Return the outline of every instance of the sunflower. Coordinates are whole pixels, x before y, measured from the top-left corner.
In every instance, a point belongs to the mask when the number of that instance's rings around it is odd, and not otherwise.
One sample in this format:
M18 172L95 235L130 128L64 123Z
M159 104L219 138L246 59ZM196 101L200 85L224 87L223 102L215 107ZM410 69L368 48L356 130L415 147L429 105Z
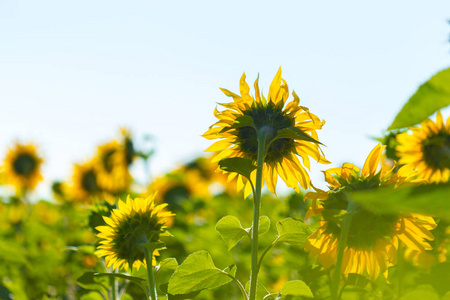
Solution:
M110 193L116 194L127 190L131 182L131 177L129 173L128 166L127 154L123 145L116 141L111 141L111 142L98 146L97 152L96 167L98 171L98 183L100 187Z
M84 203L92 204L93 200L92 199L96 196L98 196L101 191L98 182L98 174L95 161L92 160L83 164L75 164L74 167L72 179L72 185L68 186L64 185L65 192L70 199Z
M258 146L257 133L262 130L268 130L271 134L266 141L268 146L263 167L263 178L271 192L275 193L278 174L285 181L287 185L299 192L299 184L304 188L310 187L310 178L304 167L310 168L310 156L320 163L329 163L323 156L318 144L316 129L321 129L325 122L309 112L308 108L299 106L300 100L296 93L292 93L294 99L287 104L287 98L289 97L288 86L285 80L281 78L281 67L269 87L268 99L260 95L257 78L255 82L255 94L253 98L249 93L249 87L245 80L246 76L244 72L240 80L240 96L224 89L220 89L227 95L233 98L233 103L219 104L227 109L219 112L216 108L214 114L219 120L208 129L202 136L208 139L220 139L204 151L211 152L218 152L213 161L217 162L225 158L239 157L249 159L256 163ZM234 173L229 173L230 180L238 175L237 187L239 191L245 186L245 194L249 195L251 191L250 183L246 184L243 177ZM283 139L275 136L283 130L301 134L304 139L298 139L285 134ZM254 126L240 126L241 119L251 117ZM302 158L303 166L299 159L298 155ZM256 170L251 176L256 177Z
M95 227L100 232L96 235L101 239L100 244L95 254L101 257L105 257L106 266L115 269L136 267L138 270L142 264L146 268L145 253L141 248L143 243L154 242L158 241L161 234L165 232L166 228L165 224L168 219L174 215L170 212L163 209L168 205L164 204L157 205L154 200L155 194L146 198L137 198L133 200L128 196L126 202L120 200L118 204L118 209L113 209L111 213L111 217L103 217L107 225ZM152 255L159 255L157 249ZM154 256L153 258L153 265L157 264Z
M43 178L40 172L41 165L43 161L37 154L36 147L32 144L25 144L16 143L14 147L9 150L4 162L4 175L5 183L13 185L17 191L28 190L34 189L38 182L42 180Z
M431 245L427 242L435 239L429 231L436 227L433 218L416 214L380 214L367 210L356 205L350 225L347 242L344 252L341 273L346 276L351 273L367 275L374 281L382 273L387 276L387 268L395 263L399 240L408 248L419 251L431 250ZM413 181L412 173L406 168L400 169L396 174L389 170L383 170L377 171L382 151L386 147L379 144L369 154L361 171L353 164L345 163L339 168L333 168L323 172L331 190L326 192L318 189L305 195L305 199L312 199L312 205L307 214L307 218L313 215L321 215L320 227L308 239L305 245L305 250L310 252L310 257L317 256L317 261L325 268L329 268L336 263L342 221L338 219L341 212L345 213L349 202L344 192L372 189L389 184L393 184L397 186Z
M411 132L405 132L398 135L397 139L400 144L396 148L400 164L410 165L417 170L419 177L432 182L448 182L450 175L450 116L445 125L440 111L437 112L436 119L436 123L429 119L421 123L420 126L410 128Z

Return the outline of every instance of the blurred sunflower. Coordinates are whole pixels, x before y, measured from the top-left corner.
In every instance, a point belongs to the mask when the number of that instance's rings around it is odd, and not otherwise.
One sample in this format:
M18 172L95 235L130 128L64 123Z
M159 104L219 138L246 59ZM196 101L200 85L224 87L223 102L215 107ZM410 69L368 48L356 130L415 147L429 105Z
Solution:
M25 144L16 143L14 148L10 148L4 162L4 179L5 183L13 185L19 193L24 190L32 190L36 187L37 183L43 179L43 178L40 172L41 165L43 161L38 155L35 145L31 144Z
M127 190L131 182L131 175L129 174L127 156L123 145L116 141L111 141L111 142L98 146L97 153L96 165L98 172L98 183L100 187L110 193L116 194Z
M363 275L368 274L373 281L382 273L387 276L387 268L395 263L399 239L408 248L420 251L430 250L431 246L427 241L435 239L430 231L436 227L433 218L415 214L380 214L367 210L357 205L351 220L347 242L344 252L341 273L345 275L352 273ZM339 168L333 168L324 172L326 181L331 189L327 192L318 189L305 195L305 199L312 199L312 205L307 214L307 218L313 215L322 215L319 229L309 237L305 245L305 250L310 252L310 257L317 256L317 261L325 268L332 267L336 263L342 220L338 217L346 212L349 202L344 193L358 190L373 189L383 185L392 184L398 186L412 181L412 173L405 169L400 169L397 174L389 170L383 170L377 171L382 151L386 147L379 144L371 152L367 158L361 172L357 167L349 163L345 163Z
M397 138L399 144L396 148L400 164L409 165L417 170L418 176L431 182L448 182L450 175L450 116L445 125L440 111L437 112L436 119L436 123L429 119L421 123L420 126L411 128L411 133L405 132L398 135Z
M294 99L286 105L289 95L288 86L285 80L281 78L281 67L269 87L268 99L260 95L257 78L254 85L255 91L254 99L249 93L250 89L245 80L246 76L244 72L240 80L240 96L222 88L224 94L233 98L232 103L220 104L227 109L219 112L216 108L214 114L219 120L208 129L202 136L208 139L220 139L204 151L211 152L218 152L213 161L217 162L225 158L240 157L249 159L256 163L258 146L257 133L263 130L271 133L266 142L268 146L263 167L263 178L271 192L275 193L278 174L286 182L287 186L299 191L299 184L305 189L310 187L310 178L304 167L310 168L310 156L320 163L329 163L324 157L318 145L316 129L321 129L325 122L309 112L308 108L299 105L300 100L296 93L292 93ZM245 184L243 176L233 173L228 174L231 179L238 176L238 191L246 185L245 194L249 195L251 191L250 183ZM284 135L282 139L275 136L282 131L304 136L302 139L294 138L290 135ZM248 116L252 119L254 126L241 126L242 117L248 119ZM298 156L302 158L303 164L299 161ZM252 175L256 178L256 170Z
M165 233L166 227L165 222L174 215L170 212L163 209L168 205L164 204L157 205L154 200L155 194L146 198L138 198L132 199L128 196L126 202L120 200L118 204L118 209L113 209L111 213L111 217L103 217L107 225L95 227L100 232L96 235L101 239L100 244L95 254L101 257L105 257L107 267L130 269L132 267L139 269L142 264L146 268L145 253L141 248L143 243L154 242L158 241L161 234ZM153 254L153 265L157 264L154 255L159 256L157 249Z
M64 186L67 194L70 199L84 203L88 204L92 204L94 196L98 196L101 191L98 182L98 173L96 167L95 168L96 163L92 160L83 164L75 164L73 169L72 184L69 186Z

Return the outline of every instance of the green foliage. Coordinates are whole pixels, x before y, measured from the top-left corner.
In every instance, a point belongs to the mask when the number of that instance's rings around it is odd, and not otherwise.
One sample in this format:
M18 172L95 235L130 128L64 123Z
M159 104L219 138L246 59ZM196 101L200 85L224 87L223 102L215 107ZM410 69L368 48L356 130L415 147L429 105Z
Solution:
M450 68L449 68L439 72L418 88L415 94L411 97L398 114L388 129L389 130L402 128L414 125L419 123L439 109L450 105Z
M243 158L237 157L233 157L235 158L230 158L222 159L219 163L220 168L225 171L230 172L234 172L239 174L250 180L251 173L257 168L250 159Z
M290 127L288 128L284 128L280 130L278 130L277 134L273 140L271 141L274 141L278 139L282 139L284 138L296 140L303 140L323 145L323 144L318 141L307 134L301 130L295 127Z
M310 288L303 281L299 280L295 280L293 281L289 281L285 283L285 284L279 293L279 294L276 299L284 299L288 296L300 296L310 298L314 298Z
M308 225L305 224L300 220L292 218L286 218L276 224L278 235L274 243L281 243L281 242L293 244L298 244L303 246L305 242L308 237L312 232Z
M198 251L188 256L184 262L176 269L169 282L168 292L173 295L181 294L185 294L206 289L213 289L230 282L236 271L236 266L231 266L223 270L218 269L214 264L210 254L206 251Z
M395 189L391 187L386 187L373 190L358 191L350 194L350 198L354 201L370 210L382 213L396 213L400 212L409 213L419 213L431 215L450 220L450 201L448 201L450 193L450 183L443 184L436 184L416 186L412 186Z
M228 247L228 250L231 250L244 236L248 236L248 232L243 228L238 218L231 216L225 216L218 221L216 225L216 229L219 233L222 238L226 243Z

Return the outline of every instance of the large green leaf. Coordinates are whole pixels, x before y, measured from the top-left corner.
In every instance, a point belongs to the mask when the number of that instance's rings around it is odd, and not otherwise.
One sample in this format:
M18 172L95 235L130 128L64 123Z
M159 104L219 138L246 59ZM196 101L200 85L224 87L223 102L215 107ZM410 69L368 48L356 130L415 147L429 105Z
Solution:
M388 130L402 128L414 125L419 123L439 109L450 105L450 67L436 74L429 80L419 87L415 94L410 98L395 118L393 122L389 127Z
M249 234L242 226L238 218L231 216L225 216L218 221L216 225L216 229L219 233L222 238L226 243L228 247L228 250L230 250L245 236Z
M107 294L108 292L108 282L94 277L95 272L85 272L82 276L77 279L77 284L87 290L91 290L98 291L103 294Z
M278 235L275 241L275 243L283 242L293 244L300 244L300 246L303 246L308 236L312 234L312 230L305 224L300 220L292 218L287 218L275 224L278 231Z
M437 184L409 187L394 189L391 187L385 187L377 189L354 192L349 195L350 199L369 209L379 213L396 213L400 212L409 213L420 213L439 217L450 221L450 203L449 199L450 191L450 183L444 184Z
M253 171L257 168L250 159L248 159L237 157L233 157L235 158L229 158L223 159L219 161L219 167L223 170L229 172L234 172L239 174L250 180L250 176Z
M213 289L225 284L233 280L229 275L234 276L236 271L235 265L223 270L218 269L214 264L210 254L206 251L202 250L189 255L183 263L176 269L169 282L168 291L171 295L185 294L206 289Z

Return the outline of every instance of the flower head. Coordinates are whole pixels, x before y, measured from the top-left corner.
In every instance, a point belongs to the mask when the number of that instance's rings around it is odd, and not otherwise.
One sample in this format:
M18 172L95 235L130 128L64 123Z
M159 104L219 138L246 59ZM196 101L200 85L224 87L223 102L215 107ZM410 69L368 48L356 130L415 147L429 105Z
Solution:
M407 247L416 250L428 250L432 248L427 241L433 240L434 236L430 232L436 225L432 218L415 214L379 214L358 206L353 212L343 258L343 265L341 272L345 275L352 273L363 275L368 274L373 281L383 272L387 277L387 268L395 263L397 250L399 241L403 242ZM333 168L324 172L326 180L331 190L326 192L318 189L314 192L306 193L305 198L312 199L312 206L307 213L307 218L313 215L318 215L322 217L319 229L309 237L305 246L305 250L310 252L310 256L317 256L317 261L325 268L331 267L336 261L342 222L336 216L338 212L346 212L349 202L344 192L371 189L390 184L401 185L413 180L412 173L405 168L395 173L390 170L378 170L381 154L385 146L377 145L371 152L366 160L362 171L352 164L346 163L339 168Z
M65 191L70 199L79 202L88 204L92 204L94 197L100 194L101 190L98 183L98 173L95 167L96 163L92 160L82 164L75 164L74 166L71 185L69 186L64 185Z
M14 186L19 191L24 189L29 190L34 189L38 182L42 180L42 176L40 170L43 160L38 156L36 148L33 144L25 144L16 143L14 148L10 148L4 162L4 172L5 182Z
M141 265L146 266L144 252L141 247L143 243L158 241L161 234L165 232L166 227L165 224L169 218L174 215L170 212L163 209L168 205L164 204L157 205L154 200L155 194L146 198L138 198L132 199L128 196L126 202L119 201L118 205L118 209L113 209L111 213L111 217L103 217L107 225L95 227L100 232L96 235L102 239L96 253L99 257L105 257L107 267L120 268L124 267L127 268L135 267L139 269ZM157 250L152 254L159 255ZM153 264L157 263L153 256Z
M128 169L128 161L127 152L124 145L116 141L113 141L99 146L97 152L97 156L95 161L98 172L98 182L100 187L107 192L115 194L126 191L131 183L131 176Z
M450 116L447 120L446 125L439 110L436 117L436 123L429 119L421 123L420 126L410 128L412 132L405 132L398 135L397 139L400 144L396 148L397 154L400 164L409 165L417 171L419 177L432 182L448 182L450 175Z
M266 142L268 146L263 167L263 178L271 192L275 193L278 174L285 181L287 185L299 192L299 184L304 188L310 187L310 181L309 176L305 169L310 167L310 156L320 163L329 163L323 156L318 144L316 130L321 128L325 122L309 112L308 108L299 105L300 100L296 93L292 93L294 98L291 102L287 102L289 95L288 86L285 80L281 78L281 67L270 85L267 99L259 92L258 79L254 83L255 93L254 98L249 94L250 90L245 80L245 73L241 76L240 85L240 96L222 88L222 91L228 96L234 98L232 103L219 104L227 109L220 112L216 109L214 113L219 120L208 129L203 135L206 139L220 139L204 151L218 152L214 159L215 163L225 158L240 157L257 162L258 132L263 130L270 133ZM301 134L303 138L296 138L288 134L277 136L281 131ZM243 176L238 175L238 190L242 189L245 184ZM247 119L251 118L252 124L241 124L243 119ZM250 194L251 189L250 184L246 184L246 195ZM234 178L237 173L231 173L229 177ZM298 155L302 158L303 164L299 160ZM256 171L252 175L256 176Z

